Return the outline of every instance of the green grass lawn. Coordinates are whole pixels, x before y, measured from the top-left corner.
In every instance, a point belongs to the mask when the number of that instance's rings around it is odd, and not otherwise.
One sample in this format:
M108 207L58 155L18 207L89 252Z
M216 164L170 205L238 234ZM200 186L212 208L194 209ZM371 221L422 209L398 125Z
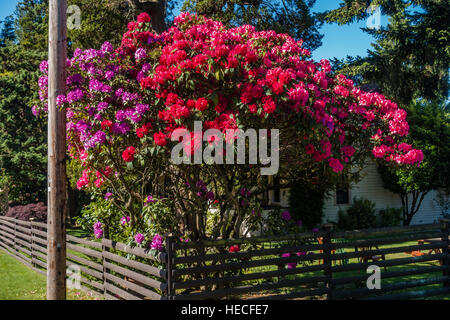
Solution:
M2 250L0 250L0 300L46 300L46 276L36 272L10 256ZM68 290L67 295L67 300L96 300L94 297L81 291L75 290Z

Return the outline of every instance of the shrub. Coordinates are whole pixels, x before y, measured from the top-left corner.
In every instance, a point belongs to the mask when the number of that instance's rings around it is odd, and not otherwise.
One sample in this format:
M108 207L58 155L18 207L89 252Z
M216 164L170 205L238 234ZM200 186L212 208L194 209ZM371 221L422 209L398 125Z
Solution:
M313 62L308 50L302 47L303 42L273 31L259 31L248 25L230 29L219 22L187 13L183 13L175 19L173 28L159 35L150 30L150 24L140 21L130 23L119 49L106 42L100 49L76 50L68 62L67 95L57 96L57 104L67 111L68 154L84 169L78 171L77 188L103 195L113 189L112 203L129 218L131 227L139 225L145 199L150 195L167 197L174 201L181 225L179 232L189 231L194 239L239 237L241 222L252 217L259 196L268 188L261 178L261 169L267 169L265 163L224 165L188 164L170 165L172 151L182 152L187 161L196 152L212 146L220 162L229 147L234 147L234 139L225 139L228 133L237 133L241 130L278 130L283 133L280 137L275 133L270 140L279 142L280 160L279 176L288 182L303 176L306 184L318 183L331 189L335 180L355 164L370 156L383 159L392 164L419 164L423 153L409 146L401 150L397 147L408 132L406 112L380 94L363 92L354 86L353 81L342 75L333 75L329 61ZM48 62L42 62L39 95L41 101L32 110L36 116L45 115L48 103ZM214 203L221 214L210 235L205 232L210 210ZM208 131L209 138L204 141L193 132L198 121L203 122L201 133Z
M338 228L346 230L361 229L372 228L377 226L376 220L376 216L375 203L367 199L362 198L360 199L354 198L353 205L347 209L345 214L341 209L339 212Z
M5 217L9 217L25 221L29 221L32 218L34 218L36 222L40 222L47 223L47 206L42 202L39 203L20 206L10 207Z
M401 224L402 220L402 209L400 208L389 208L388 206L388 208L380 210L379 213L379 220L380 218L379 226L382 227L389 227L398 226Z

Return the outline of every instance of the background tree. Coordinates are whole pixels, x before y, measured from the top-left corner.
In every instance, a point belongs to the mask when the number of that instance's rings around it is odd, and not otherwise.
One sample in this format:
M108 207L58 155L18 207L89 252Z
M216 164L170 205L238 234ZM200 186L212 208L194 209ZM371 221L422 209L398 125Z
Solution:
M30 112L30 106L37 97L37 91L32 92L37 87L36 82L39 77L38 65L44 59L46 55L38 51L25 50L19 45L9 45L0 49L0 168L5 169L12 182L10 189L10 200L21 203L27 203L37 201L44 201L46 197L46 155L47 151L46 142L46 124L37 120Z
M245 0L186 0L183 5L182 10L192 12L209 17L215 20L220 21L229 26L237 26L245 24L249 24L254 26L259 30L274 30L279 33L286 33L298 40L302 39L306 48L313 50L321 46L323 36L318 32L321 22L316 19L316 15L311 12L311 10L317 0L281 0L277 1L255 0L251 1Z
M339 9L326 12L320 15L321 20L341 24L346 24L366 19L369 15L367 9L371 5L380 6L382 13L389 16L388 25L378 30L363 28L365 32L374 36L376 40L367 57L350 57L342 61L334 61L336 71L351 76L361 84L374 83L380 86L382 94L407 107L415 98L426 98L431 100L448 97L448 76L450 53L450 28L447 20L450 15L450 7L447 0L430 0L343 0Z
M449 189L450 185L450 169L449 165L450 151L450 114L448 108L436 103L424 103L415 103L410 106L408 120L411 129L409 138L412 143L422 149L424 153L424 160L419 167L406 169L402 168L387 167L381 164L379 166L379 170L383 179L384 187L399 195L402 201L403 213L403 225L409 225L414 216L418 211L425 197L431 190L440 189Z
M2 47L6 46L7 42L10 41L14 41L15 39L14 24L14 20L13 16L7 16L4 21L0 21L0 24L3 24L2 28L0 32L0 47Z

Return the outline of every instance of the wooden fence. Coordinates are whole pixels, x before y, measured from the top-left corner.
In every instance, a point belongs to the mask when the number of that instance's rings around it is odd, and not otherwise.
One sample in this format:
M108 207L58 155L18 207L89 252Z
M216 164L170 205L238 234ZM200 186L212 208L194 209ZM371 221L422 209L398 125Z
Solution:
M119 299L134 300L150 299L155 300L165 299L167 292L166 270L160 267L167 260L165 252L155 256L151 255L143 248L130 247L124 244L105 239L100 242L91 241L67 235L67 259L68 275L73 272L81 271L81 289L99 296L115 300ZM47 266L47 224L32 221L28 222L6 217L0 217L0 248L30 267L45 275Z
M443 220L441 224L342 232L333 232L328 225L318 232L282 236L196 242L183 242L173 237L166 237L166 251L154 256L143 249L104 239L100 243L67 235L67 266L81 271L82 289L95 293L108 299L157 299L179 300L236 298L245 299L400 299L431 297L450 293L449 220ZM37 271L45 274L46 264L46 224L0 217L0 248ZM382 286L378 289L369 289L366 283L369 276L366 268L376 264L381 270Z
M243 297L249 299L299 299L303 298L328 299L400 299L435 296L450 293L449 232L448 220L440 224L343 232L332 232L330 224L320 232L273 237L183 243L173 238L169 238L167 247L168 261L168 299L180 300L189 299L214 299ZM366 268L376 264L381 270L382 285L380 289L368 289L367 282L369 275ZM241 246L239 252L235 249L230 252L229 248L236 245ZM419 290L411 291L412 287Z

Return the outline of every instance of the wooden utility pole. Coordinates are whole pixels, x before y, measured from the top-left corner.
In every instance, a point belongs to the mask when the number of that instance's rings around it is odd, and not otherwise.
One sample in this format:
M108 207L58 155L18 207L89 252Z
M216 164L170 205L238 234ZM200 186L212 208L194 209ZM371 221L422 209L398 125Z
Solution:
M67 207L66 199L67 197L65 156L66 152L66 115L64 110L59 111L56 104L57 95L65 94L66 88L67 29L67 0L49 0L49 51L48 108L48 227L47 270L47 300L66 300L66 228L65 223Z

